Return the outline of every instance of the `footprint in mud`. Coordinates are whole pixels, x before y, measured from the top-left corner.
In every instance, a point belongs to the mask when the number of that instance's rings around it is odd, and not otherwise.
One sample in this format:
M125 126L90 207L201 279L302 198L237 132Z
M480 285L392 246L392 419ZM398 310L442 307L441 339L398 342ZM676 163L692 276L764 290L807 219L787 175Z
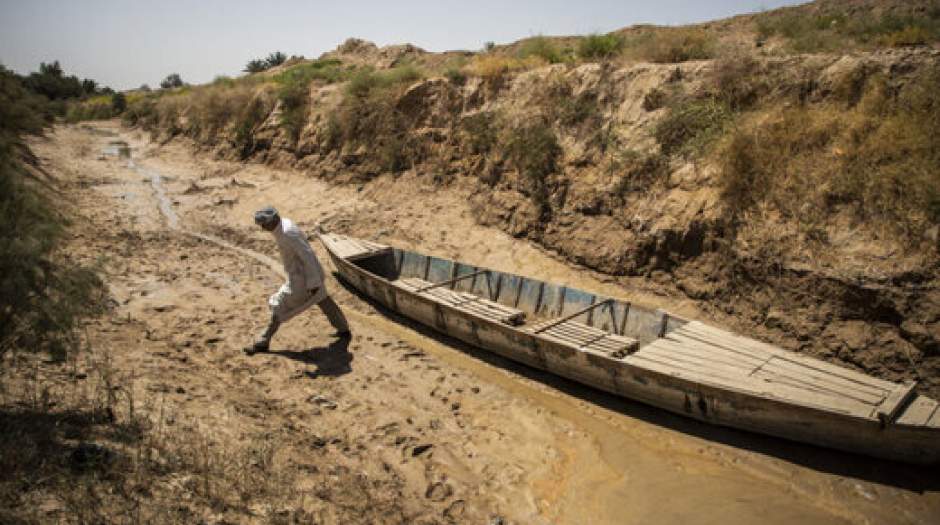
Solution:
M432 501L437 502L441 502L453 495L453 489L449 484L442 482L435 482L430 484L427 488L425 496Z

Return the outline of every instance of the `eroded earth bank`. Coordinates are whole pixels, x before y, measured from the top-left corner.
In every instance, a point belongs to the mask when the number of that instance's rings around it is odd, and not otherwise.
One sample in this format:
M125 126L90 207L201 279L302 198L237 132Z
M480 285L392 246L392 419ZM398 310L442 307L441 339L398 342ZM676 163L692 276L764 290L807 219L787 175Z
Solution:
M98 399L110 412L106 422L68 420L54 434L66 444L91 439L119 458L106 477L86 477L75 493L33 487L24 515L43 521L102 516L111 520L228 523L681 523L932 523L940 518L940 482L933 472L695 423L520 366L437 335L381 310L330 277L329 288L350 319L355 336L346 344L329 337L329 325L317 311L304 314L282 329L269 353L246 357L241 351L267 320L266 299L281 279L252 252L277 258L274 243L251 224L251 211L270 202L311 233L315 226L623 297L720 324L723 320L669 283L641 278L613 278L575 266L529 243L478 223L470 189L453 184L443 193L401 175L358 185L336 185L290 170L211 159L180 139L160 146L138 131L100 122L91 126L62 126L30 144L50 175L58 180L74 221L68 250L87 263L97 261L105 273L113 308L87 328L88 349L64 365L37 362L29 374L6 379L8 397L36 391L64 406L78 399ZM181 228L223 238L232 248L198 239L172 226L161 212L152 182L158 174ZM133 163L106 150L113 141L128 142ZM102 432L108 422L127 432Z

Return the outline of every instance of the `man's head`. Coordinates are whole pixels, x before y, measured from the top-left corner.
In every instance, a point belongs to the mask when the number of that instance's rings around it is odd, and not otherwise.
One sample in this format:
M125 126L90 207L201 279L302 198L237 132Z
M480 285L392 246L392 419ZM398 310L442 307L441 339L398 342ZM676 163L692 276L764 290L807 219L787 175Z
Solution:
M280 221L279 215L276 209L270 206L267 206L255 212L254 217L254 221L263 229L267 231L273 231L278 225Z

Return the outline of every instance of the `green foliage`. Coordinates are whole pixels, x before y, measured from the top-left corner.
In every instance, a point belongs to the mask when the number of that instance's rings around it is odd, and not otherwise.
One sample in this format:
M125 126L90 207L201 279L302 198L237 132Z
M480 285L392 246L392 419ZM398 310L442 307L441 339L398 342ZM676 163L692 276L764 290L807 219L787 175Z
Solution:
M675 107L671 107L668 113L655 127L653 134L661 148L661 152L666 155L677 154L687 155L701 151L703 147L719 136L733 115L727 105L714 99L702 99L680 102Z
M624 53L631 58L659 63L676 63L694 60L700 60L712 58L715 54L716 40L712 34L700 29L674 28L654 28L625 39L624 48Z
M623 37L613 32L608 34L592 34L583 38L578 42L577 51L577 55L582 58L587 60L608 59L620 54L624 48L625 42Z
M537 57L551 64L559 63L563 61L563 55L553 41L546 37L540 35L525 40L520 46L518 52L519 58L523 59L531 57Z
M246 65L243 71L249 73L257 73L262 72L268 69L268 66L265 60L261 59L251 59Z
M510 165L528 182L530 191L535 201L544 206L547 202L547 177L557 170L557 161L562 151L555 134L551 127L545 122L536 119L507 129L501 141L503 150Z
M269 54L265 61L268 68L278 66L282 64L287 60L287 56L282 52L276 51Z
M288 68L274 77L275 82L283 85L296 84L308 85L314 81L320 81L329 84L344 81L349 77L349 71L342 67L342 61L335 59L322 59L310 62L298 64Z
M496 144L498 136L497 121L495 114L491 112L485 112L481 111L465 117L461 120L459 130L466 153L473 155L489 153Z
M281 110L280 123L288 132L292 140L296 143L305 124L307 119L307 112L309 97L309 90L306 84L293 82L282 85L278 92L278 97L281 103Z
M467 79L467 75L462 68L458 67L452 67L445 70L444 75L450 82L456 85L461 86L465 84Z
M62 239L64 221L41 188L31 178L21 159L29 156L20 135L41 133L45 123L41 116L44 99L29 92L17 76L0 66L0 355L13 348L29 351L47 351L58 359L78 344L76 329L79 321L83 316L93 313L100 300L102 284L95 273L70 261L55 250Z
M162 89L169 89L183 87L184 83L179 74L177 73L170 73L165 79L161 81L160 85Z
M496 45L495 42L491 41L485 41L483 45L483 51L487 53L491 52L495 49Z
M85 93L82 82L75 76L65 76L62 68L58 60L51 63L41 63L38 72L32 73L24 79L24 85L28 90L54 101L80 97Z
M111 107L113 115L119 115L125 111L127 107L127 102L126 98L124 94L119 92L115 92L111 97Z
M424 73L412 65L406 65L383 71L375 71L371 69L364 69L354 73L346 87L346 92L349 96L361 98L368 97L374 90L382 90L395 87L421 79Z
M791 51L803 53L831 51L842 51L853 48L892 47L929 44L940 40L940 11L934 9L921 13L911 12L907 14L888 13L876 14L869 11L861 11L850 13L816 13L803 10L787 10L777 13L768 13L759 17L756 22L756 28L760 39L764 40L773 36L784 38Z

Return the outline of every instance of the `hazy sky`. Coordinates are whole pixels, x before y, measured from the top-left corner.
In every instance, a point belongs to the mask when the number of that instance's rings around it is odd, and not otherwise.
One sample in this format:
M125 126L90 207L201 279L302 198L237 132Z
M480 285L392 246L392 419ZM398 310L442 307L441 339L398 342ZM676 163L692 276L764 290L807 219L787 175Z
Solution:
M170 0L0 0L0 63L21 73L37 70L39 62L59 59L67 73L94 79L121 90L147 83L155 87L166 74L178 71L186 82L201 83L221 74L237 75L247 61L275 50L312 57L332 49L351 35L382 45L409 42L428 50L479 49L485 41L505 43L536 34L562 35L604 32L637 23L672 25L703 21L800 2L796 0L574 0L516 1L506 0L420 1L208 0L196 1Z

